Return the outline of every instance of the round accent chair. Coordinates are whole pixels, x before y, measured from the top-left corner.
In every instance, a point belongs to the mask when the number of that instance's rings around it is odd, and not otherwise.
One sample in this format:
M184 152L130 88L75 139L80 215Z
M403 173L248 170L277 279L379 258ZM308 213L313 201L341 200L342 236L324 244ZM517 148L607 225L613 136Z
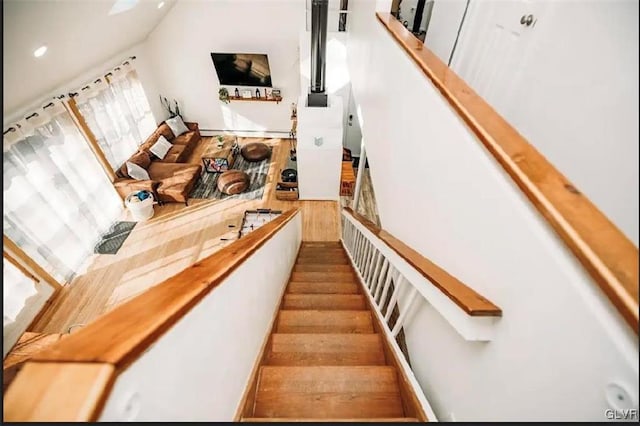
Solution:
M218 177L217 184L218 189L223 193L227 195L235 195L244 192L249 187L250 181L249 175L242 171L238 170L230 170L223 173Z
M246 161L252 162L256 162L261 161L269 157L271 152L271 148L267 145L263 143L259 142L252 142L246 144L242 146L241 150L241 154Z

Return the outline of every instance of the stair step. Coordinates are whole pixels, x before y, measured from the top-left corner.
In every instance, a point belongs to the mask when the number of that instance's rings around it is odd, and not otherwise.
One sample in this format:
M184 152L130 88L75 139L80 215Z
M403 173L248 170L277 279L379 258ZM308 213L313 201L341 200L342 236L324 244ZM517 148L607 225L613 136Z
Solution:
M302 419L282 418L272 417L274 418L267 418L251 417L249 418L242 418L240 422L326 422L330 423L337 422L378 422L385 423L408 422L418 422L418 419L405 417L397 418L353 418L349 419L343 418L328 418L324 419L320 418L306 418Z
M270 351L267 360L267 364L273 365L385 365L385 358L380 335L376 334L277 334L272 335Z
M287 293L306 294L359 294L360 290L358 284L348 283L331 283L309 282L290 282L286 290Z
M261 366L253 417L310 418L396 418L404 416L395 369L389 366Z
M345 254L345 250L342 248L311 248L308 247L304 248L300 248L299 253L302 254Z
M293 271L296 272L353 272L352 266L349 264L339 264L335 265L327 264L318 264L309 263L305 264L299 264L295 265Z
M360 294L293 294L289 293L284 295L284 297L281 309L293 310L297 309L310 310L367 310L366 306L364 296Z
M373 327L371 313L367 311L350 310L342 311L300 310L280 310L277 323L276 333L374 333Z
M303 241L301 245L301 247L338 247L342 248L343 246L341 242L339 241L319 241L313 242Z
M346 265L351 264L348 257L344 256L340 257L324 256L314 256L312 257L298 257L296 260L296 264L301 265L309 263L324 265Z
M291 276L291 281L312 282L324 281L349 282L357 282L357 276L352 272L298 272L294 271Z

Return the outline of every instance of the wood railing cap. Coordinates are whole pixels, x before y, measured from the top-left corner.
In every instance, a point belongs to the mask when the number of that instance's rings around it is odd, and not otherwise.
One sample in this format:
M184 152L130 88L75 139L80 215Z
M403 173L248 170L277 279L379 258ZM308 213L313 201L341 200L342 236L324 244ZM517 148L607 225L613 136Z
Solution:
M119 372L136 359L156 340L237 268L252 254L274 235L298 213L299 208L284 212L276 218L230 244L208 257L192 265L170 278L110 311L85 327L63 339L34 356L33 361L40 362L92 362L113 364Z
M485 147L508 174L578 259L601 289L637 334L639 330L639 274L639 255L637 247L585 196L514 128L452 70L445 64L391 14L378 12L376 16L379 21L435 86Z
M363 216L347 207L343 209L395 252L462 309L471 316L502 316L501 309L484 297L407 245Z

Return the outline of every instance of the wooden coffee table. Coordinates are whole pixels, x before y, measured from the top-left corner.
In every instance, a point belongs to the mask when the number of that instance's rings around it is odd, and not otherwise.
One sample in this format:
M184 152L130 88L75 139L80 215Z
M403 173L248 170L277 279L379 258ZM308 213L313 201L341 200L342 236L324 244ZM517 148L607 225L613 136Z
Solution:
M214 136L213 140L204 152L201 157L205 171L209 173L218 173L226 171L232 168L239 150L236 138L234 137L225 137L222 147L218 147L218 140Z

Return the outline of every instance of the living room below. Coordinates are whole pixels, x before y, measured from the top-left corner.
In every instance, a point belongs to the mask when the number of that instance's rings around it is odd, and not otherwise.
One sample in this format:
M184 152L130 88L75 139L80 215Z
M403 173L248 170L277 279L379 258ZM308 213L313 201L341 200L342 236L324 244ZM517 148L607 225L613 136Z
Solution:
M336 241L340 238L339 207L337 201L283 201L275 198L275 188L281 172L289 161L290 140L238 137L239 146L254 142L266 143L272 150L263 195L258 199L204 199L188 198L188 205L174 202L154 206L154 214L151 219L137 223L116 254L94 254L85 271L77 276L59 291L28 330L43 333L67 333L71 326L87 324L125 301L158 284L196 262L214 253L237 239L245 211L262 208L285 211L297 207L301 208L303 221L303 240L308 241ZM193 165L202 164L201 155L208 147L218 142L216 137L202 137L193 149L186 162ZM118 220L131 221L131 213L125 208Z

